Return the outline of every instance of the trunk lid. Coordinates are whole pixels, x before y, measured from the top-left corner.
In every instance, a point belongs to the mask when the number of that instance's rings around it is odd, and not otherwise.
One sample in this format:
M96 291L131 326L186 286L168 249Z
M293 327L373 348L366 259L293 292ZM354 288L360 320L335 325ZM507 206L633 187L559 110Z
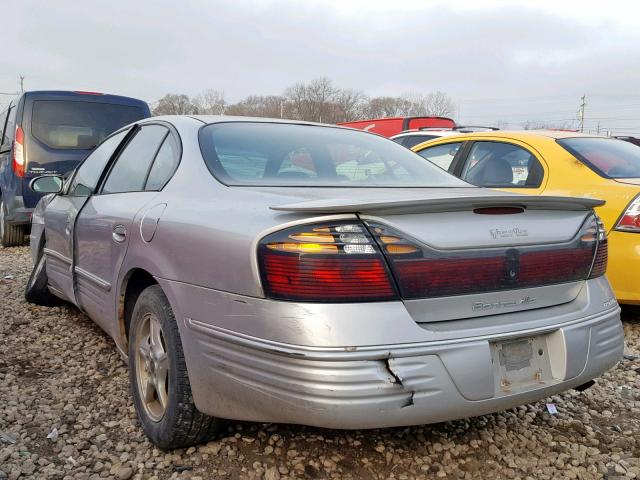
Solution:
M353 197L308 194L293 202L273 203L270 209L284 213L304 215L357 214L366 225L386 259L402 299L417 322L429 322L483 316L551 306L569 302L576 298L585 280L589 277L597 247L597 228L592 236L595 220L592 209L605 203L600 200L586 198L527 196L470 188L466 189L436 189L417 192L397 191L395 197L385 193L360 192Z
M640 186L640 178L616 178L615 181L619 183L634 185L636 185Z

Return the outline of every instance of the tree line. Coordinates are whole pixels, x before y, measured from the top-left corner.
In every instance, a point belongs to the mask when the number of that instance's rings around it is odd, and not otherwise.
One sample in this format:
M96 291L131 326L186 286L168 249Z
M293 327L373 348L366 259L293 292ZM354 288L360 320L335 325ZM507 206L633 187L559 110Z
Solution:
M448 95L440 91L425 93L412 92L399 96L384 96L370 97L360 90L340 88L335 86L329 78L322 77L306 82L299 82L289 87L280 95L250 95L235 103L229 103L225 100L224 93L218 90L208 89L193 97L183 94L167 94L154 103L153 115L202 114L247 116L280 118L329 123L335 123L362 119L401 116L451 116L455 109L454 103Z

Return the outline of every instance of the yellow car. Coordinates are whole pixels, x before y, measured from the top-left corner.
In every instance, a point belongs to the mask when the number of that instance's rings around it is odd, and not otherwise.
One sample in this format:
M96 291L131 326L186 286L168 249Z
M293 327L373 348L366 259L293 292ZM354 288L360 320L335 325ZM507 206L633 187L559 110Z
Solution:
M595 209L608 230L609 260L607 274L620 303L640 305L640 147L621 140L563 131L496 131L474 133L443 137L416 145L412 150L463 180L476 185L525 194L582 196L603 199L607 204Z

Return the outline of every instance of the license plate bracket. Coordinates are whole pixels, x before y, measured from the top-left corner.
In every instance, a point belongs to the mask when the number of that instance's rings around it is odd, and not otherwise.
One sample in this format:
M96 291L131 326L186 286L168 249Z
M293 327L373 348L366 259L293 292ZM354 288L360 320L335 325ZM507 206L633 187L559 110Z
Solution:
M503 394L512 393L519 390L527 390L532 387L547 383L552 379L549 355L547 346L546 335L495 342L491 342L491 351L494 370L494 382L496 393Z

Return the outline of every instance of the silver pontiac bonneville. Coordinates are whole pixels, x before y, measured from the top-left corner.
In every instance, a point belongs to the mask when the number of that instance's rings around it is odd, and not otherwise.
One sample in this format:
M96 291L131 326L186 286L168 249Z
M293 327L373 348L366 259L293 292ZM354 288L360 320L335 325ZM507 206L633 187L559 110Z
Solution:
M605 275L608 244L603 226L591 208L603 203L595 199L513 195L474 187L456 178L394 142L366 132L325 125L262 119L182 116L149 118L111 134L67 179L45 175L31 180L31 189L47 193L34 213L31 240L34 268L26 290L27 301L48 305L64 299L81 309L114 339L118 349L128 360L134 401L144 432L161 448L181 447L203 441L220 427L222 419L281 422L350 429L422 424L484 414L537 400L574 387L584 387L618 361L624 348L619 309Z

